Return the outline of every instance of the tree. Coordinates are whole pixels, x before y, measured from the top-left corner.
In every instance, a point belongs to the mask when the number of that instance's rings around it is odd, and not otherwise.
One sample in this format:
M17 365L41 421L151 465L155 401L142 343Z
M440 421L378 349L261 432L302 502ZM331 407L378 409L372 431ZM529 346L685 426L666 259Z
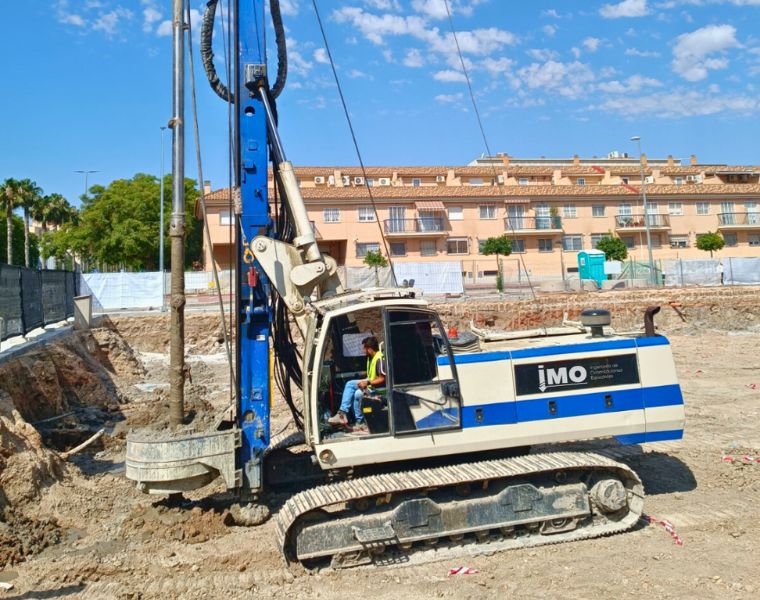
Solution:
M497 274L496 283L498 291L502 294L504 286L501 256L509 256L512 251L512 245L511 240L505 235L501 236L488 238L483 245L482 252L485 255L496 255L497 259Z
M157 177L146 174L137 174L132 178L112 181L107 187L97 185L90 188L77 217L52 235L50 241L46 243L46 249L58 258L68 252L76 254L85 262L132 269L157 270L159 254L160 185ZM185 267L200 259L202 252L202 222L194 217L194 206L198 193L194 180L185 179L186 244ZM169 257L169 218L164 222L166 250ZM171 197L167 193L164 206L165 214L171 215ZM166 188L171 189L171 176L167 175L165 181Z
M603 251L605 254L605 260L610 261L612 260L621 261L625 260L627 256L627 248L623 240L610 234L597 242L596 249Z
M47 260L50 256L55 256L55 252L51 251L52 241L52 237L48 231L48 225L56 226L56 229L64 223L69 222L76 218L76 210L61 194L53 193L53 194L37 197L31 211L32 218L40 224L41 230L41 243L43 264L43 268L46 268Z
M13 210L19 205L21 197L20 183L17 179L9 178L3 182L0 192L0 206L5 214L6 222L6 255L8 264L13 264L14 253L13 252Z
M9 261L7 253L7 232L6 227L0 227L0 263L21 265L24 258L24 246L23 233L24 227L22 218L14 214L11 221L12 225L12 253ZM36 264L39 256L38 239L34 234L30 234L30 260L32 264Z
M380 287L379 275L378 271L379 267L388 267L388 260L383 256L381 251L379 249L376 251L368 250L363 262L368 266L374 268L376 287Z
M711 259L714 251L722 250L725 244L724 238L717 232L709 232L698 236L697 235L696 245L698 249L710 252Z
M31 268L30 249L30 230L29 221L30 213L38 202L42 194L42 189L33 181L29 179L24 179L19 181L18 189L19 193L18 206L22 207L23 211L24 235L24 263L27 268Z

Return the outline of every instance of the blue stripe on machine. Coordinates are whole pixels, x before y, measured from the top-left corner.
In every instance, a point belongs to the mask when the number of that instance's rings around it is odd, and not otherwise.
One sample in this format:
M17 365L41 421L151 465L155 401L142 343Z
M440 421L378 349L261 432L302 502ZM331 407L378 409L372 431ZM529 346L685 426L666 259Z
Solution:
M683 404L680 385L670 385L588 393L565 396L547 396L537 399L514 401L480 405L462 406L462 424L464 428L512 424L531 421L593 415ZM556 403L556 413L550 413L549 401ZM612 406L608 408L606 396L611 396ZM425 427L422 419L417 427Z
M682 439L683 435L683 429L675 429L677 430L672 430L649 432L644 432L615 436L615 438L622 444L636 444L661 441Z
M516 350L511 352L505 351L454 355L456 365L505 360L538 357L577 353L636 348L638 342L639 346L668 344L667 338L631 338L633 339L616 340L568 345L566 346L546 347ZM438 366L446 366L451 365L448 356L440 356L438 360ZM655 341L642 342L642 340L659 340Z
M669 341L665 336L659 336L652 337L645 337L637 338L635 339L637 347L643 347L665 345L669 345Z

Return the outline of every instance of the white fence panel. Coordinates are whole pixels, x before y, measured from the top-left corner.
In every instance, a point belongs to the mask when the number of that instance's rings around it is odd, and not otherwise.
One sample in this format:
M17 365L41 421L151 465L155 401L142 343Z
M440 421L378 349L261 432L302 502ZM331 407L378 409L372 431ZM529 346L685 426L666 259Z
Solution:
M137 308L160 308L163 302L162 273L158 272L143 272L139 273L120 272L116 273L82 273L80 279L80 295L93 295L93 308L99 310Z
M405 280L409 281L414 280L413 287L421 289L428 294L462 294L464 290L462 274L462 266L460 261L448 261L446 262L396 262L393 266L399 286Z
M720 261L717 259L689 259L685 260L677 259L668 259L662 261L662 270L665 277L665 286L672 286L690 285L709 286L717 286L721 285L721 275L718 268Z
M760 258L748 257L742 258L723 259L725 283L733 285L755 285L760 284Z

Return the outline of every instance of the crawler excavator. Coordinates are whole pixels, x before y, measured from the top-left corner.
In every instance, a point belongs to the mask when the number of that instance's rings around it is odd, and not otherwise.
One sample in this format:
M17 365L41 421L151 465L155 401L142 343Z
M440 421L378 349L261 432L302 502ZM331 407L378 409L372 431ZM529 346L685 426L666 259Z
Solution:
M234 408L214 431L166 435L131 433L127 443L126 475L145 493L168 494L201 488L220 476L228 489L263 499L267 490L287 490L291 494L275 515L278 546L285 560L311 566L342 567L424 562L453 556L589 538L629 530L642 516L644 493L640 478L627 466L595 453L562 450L562 443L615 437L622 445L682 438L685 411L668 339L656 333L650 311L644 332L614 333L607 311L585 310L581 323L553 334L517 333L461 350L451 341L441 320L418 290L403 287L343 290L334 259L320 252L291 163L287 161L278 132L275 99L284 81L284 36L277 0L269 0L281 63L276 84L269 89L263 35L266 0L230 1L235 64L230 90L213 73L209 27L216 2L211 0L202 37L203 56L215 91L232 105L235 117L236 335ZM369 430L362 435L328 422L348 381L364 375L363 338L376 336L384 353L386 381L361 400ZM300 432L281 441L270 436L270 412L276 379ZM291 382L303 391L302 413L290 397ZM304 344L299 352L290 332L296 326ZM276 193L267 191L270 160ZM539 444L560 450L526 452Z

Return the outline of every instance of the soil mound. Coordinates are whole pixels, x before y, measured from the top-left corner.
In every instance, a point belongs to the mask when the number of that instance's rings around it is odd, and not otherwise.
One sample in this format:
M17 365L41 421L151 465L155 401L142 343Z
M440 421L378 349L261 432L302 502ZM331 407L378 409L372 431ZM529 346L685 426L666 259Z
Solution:
M219 511L213 508L205 509L198 505L189 510L178 507L169 507L162 504L134 507L130 515L124 522L121 529L122 536L126 539L138 538L142 542L155 538L159 540L174 540L189 544L201 543L229 533L228 525L234 525L234 520L228 509Z
M30 504L38 499L45 488L64 477L67 468L56 454L45 448L39 433L14 410L11 418L0 416L0 568L19 562L29 555L36 553L60 540L61 532L54 519L38 519L24 513Z

